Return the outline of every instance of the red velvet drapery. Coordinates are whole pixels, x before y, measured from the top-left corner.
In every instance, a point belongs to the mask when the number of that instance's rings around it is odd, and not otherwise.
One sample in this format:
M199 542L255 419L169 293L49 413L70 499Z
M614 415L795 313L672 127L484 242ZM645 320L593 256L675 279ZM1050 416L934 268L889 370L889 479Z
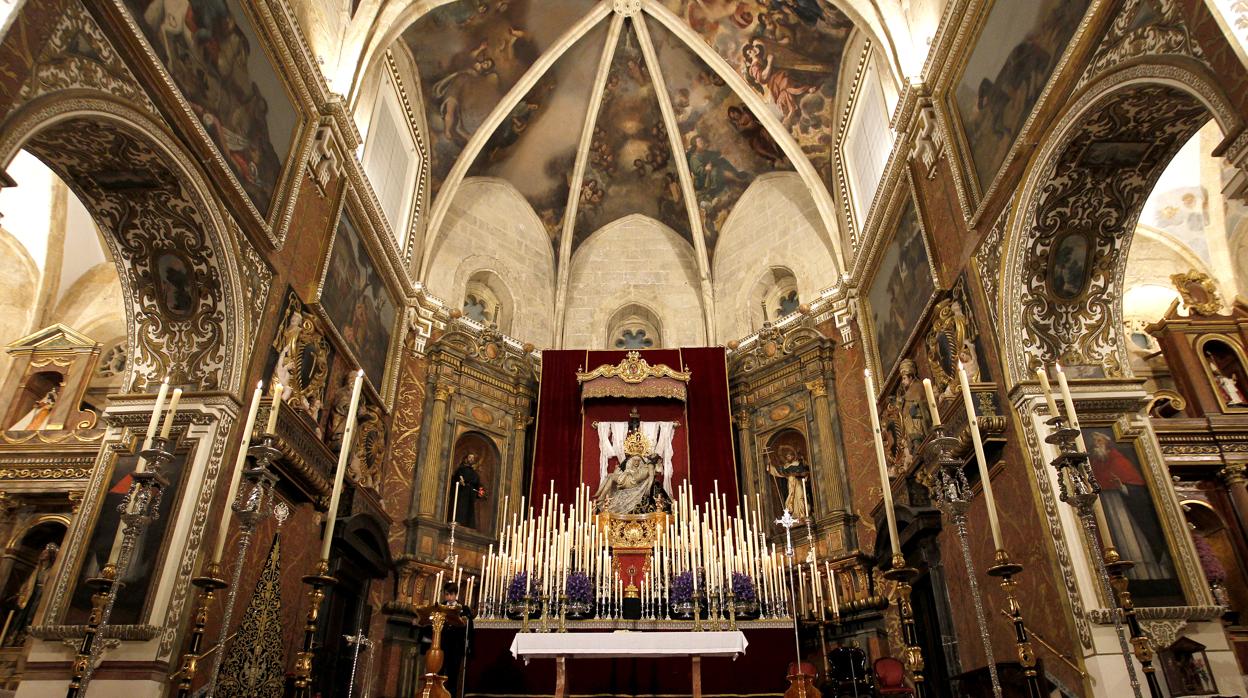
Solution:
M725 349L718 347L643 351L643 357L652 365L661 364L692 372L683 418L674 415L679 402L643 400L635 401L647 421L678 419L682 424L676 435L678 453L688 444L688 450L674 458L674 483L680 483L685 465L696 502L708 499L717 480L720 492L727 495L730 506L737 501L737 476L732 440ZM575 375L578 370L590 370L604 364L618 364L627 352L623 351L549 350L543 352L531 496L550 492L552 482L561 499L569 501L583 477L592 487L597 485L597 446L585 444L586 435L592 433L593 412L602 412L598 419L618 419L617 411L626 415L631 403L604 400L582 412L580 388ZM592 450L592 462L584 459L587 450Z

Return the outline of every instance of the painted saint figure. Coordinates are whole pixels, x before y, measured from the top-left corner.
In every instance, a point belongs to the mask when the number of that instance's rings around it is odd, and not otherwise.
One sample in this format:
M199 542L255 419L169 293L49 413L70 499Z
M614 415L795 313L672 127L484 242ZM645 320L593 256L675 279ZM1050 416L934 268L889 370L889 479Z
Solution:
M18 592L10 601L10 614L6 620L3 632L3 645L8 646L19 646L24 644L44 590L45 585L55 561L59 547L54 543L48 543L41 553L30 575L23 583Z

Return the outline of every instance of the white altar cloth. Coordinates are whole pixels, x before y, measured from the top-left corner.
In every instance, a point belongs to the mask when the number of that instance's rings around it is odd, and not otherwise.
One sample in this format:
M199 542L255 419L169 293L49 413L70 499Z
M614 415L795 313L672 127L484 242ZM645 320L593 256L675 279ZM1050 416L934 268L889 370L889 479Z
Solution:
M561 657L601 658L616 657L659 657L674 656L697 657L734 657L745 653L748 643L742 631L724 631L702 632L679 631L675 632L551 633L517 633L511 647L512 655L518 659Z

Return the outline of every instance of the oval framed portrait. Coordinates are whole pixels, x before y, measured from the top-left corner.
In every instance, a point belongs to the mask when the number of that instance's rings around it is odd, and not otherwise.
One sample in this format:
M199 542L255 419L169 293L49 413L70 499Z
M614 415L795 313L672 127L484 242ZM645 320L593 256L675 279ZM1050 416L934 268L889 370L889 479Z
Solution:
M178 320L190 319L195 313L199 298L199 290L195 272L189 260L183 254L171 249L154 252L152 259L152 268L157 302L166 315Z
M1048 285L1053 296L1062 300L1075 300L1084 294L1088 283L1094 246L1090 233L1083 230L1070 230L1060 234L1051 248L1047 273Z

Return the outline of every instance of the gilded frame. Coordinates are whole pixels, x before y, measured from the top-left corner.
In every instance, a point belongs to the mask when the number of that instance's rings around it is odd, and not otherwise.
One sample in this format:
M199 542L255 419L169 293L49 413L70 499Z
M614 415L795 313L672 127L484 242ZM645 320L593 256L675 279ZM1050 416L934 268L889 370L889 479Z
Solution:
M108 451L105 474L88 510L85 500L79 509L79 516L90 516L95 520L102 509L114 471L121 457L135 454L141 437L139 431L131 430L127 438L105 446ZM73 551L73 558L62 561L60 574L66 577L63 603L56 610L55 623L65 624L67 615L72 611L74 593L94 537L96 521L93 522L82 544ZM187 499L194 500L185 490L180 489L171 509L162 516L168 523L156 555L155 560L165 560L170 552L174 527L180 516L183 505L194 506L194 502L187 504ZM164 621L152 616L161 580L161 569L157 565L139 616L141 623L119 625L123 628L160 628ZM183 463L177 484L179 488L184 487L195 465L196 454L201 439L186 439L184 434L174 452L174 458L181 458ZM53 620L45 615L42 623L49 624ZM71 534L67 528L66 539ZM45 614L53 610L48 608Z
M909 170L888 195L887 215L878 227L872 247L863 254L862 269L871 269L871 274L860 282L860 288L865 291L859 295L860 301L865 303L868 311L860 314L864 337L869 339L870 349L867 353L867 359L877 375L876 388L882 394L908 352L921 335L925 321L941 292L940 278L932 256L933 244L924 221L923 207ZM879 273L879 260L885 250L895 239L905 207L905 197L909 197L913 207L927 258L928 270L932 280L933 291L924 302L924 307L906 338L901 344L899 353L890 366L884 368L877 339L877 330L871 306L870 295L871 287ZM887 230L887 237L882 233Z
M979 181L961 113L957 105L955 91L963 76L970 58L978 44L989 16L998 0L970 0L957 33L949 62L940 74L933 98L938 120L947 135L947 147L951 150L950 167L964 218L970 228L977 226L998 191L1006 186L1004 175L1018 157L1036 126L1037 116L1049 105L1059 82L1065 79L1072 56L1098 37L1091 37L1091 27L1111 2L1107 0L1092 0L1049 76L1043 88L1012 141L1002 162L995 172L991 181L986 183Z
M327 335L332 337L336 350L360 367L359 358L347 344L339 329L329 317L321 301L342 216L346 216L355 228L366 253L375 267L394 303L396 311L395 321L387 349L381 383L376 386L366 372L364 384L369 387L378 405L388 413L392 405L398 380L399 350L406 335L407 297L397 285L390 257L385 253L386 245L378 242L378 233L364 203L351 186L345 186L334 211L332 232L328 237L325 251L319 262L318 278L314 300L306 305L314 310L321 321Z
M237 0L261 43L265 55L282 84L295 112L297 121L286 149L286 159L275 183L268 211L260 211L226 161L224 155L207 132L123 0L112 0L106 5L108 18L119 31L109 39L122 41L130 59L138 58L142 65L135 66L140 81L172 122L195 141L191 146L200 155L211 180L224 184L223 189L240 221L262 231L274 249L280 249L285 243L302 180L313 144L319 116L309 79L311 73L304 64L310 55L283 0Z

